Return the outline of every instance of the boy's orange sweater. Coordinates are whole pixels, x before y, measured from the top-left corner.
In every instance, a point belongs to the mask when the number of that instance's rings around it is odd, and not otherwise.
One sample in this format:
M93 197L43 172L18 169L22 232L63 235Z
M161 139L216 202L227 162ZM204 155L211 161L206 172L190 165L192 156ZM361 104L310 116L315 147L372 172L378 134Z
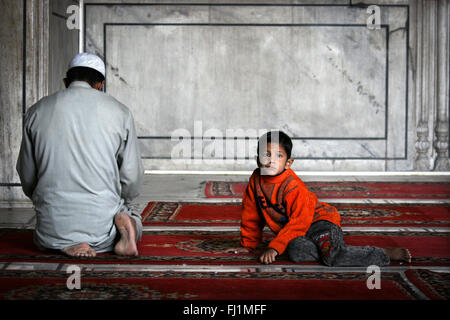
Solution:
M260 243L265 223L277 235L267 246L274 249L280 254L284 252L289 242L297 237L305 235L312 223L321 220L326 220L340 226L340 216L336 208L325 203L319 202L315 194L309 191L301 179L289 168L277 176L260 175L259 167L253 172L243 197L241 224L241 245L246 248L252 250Z

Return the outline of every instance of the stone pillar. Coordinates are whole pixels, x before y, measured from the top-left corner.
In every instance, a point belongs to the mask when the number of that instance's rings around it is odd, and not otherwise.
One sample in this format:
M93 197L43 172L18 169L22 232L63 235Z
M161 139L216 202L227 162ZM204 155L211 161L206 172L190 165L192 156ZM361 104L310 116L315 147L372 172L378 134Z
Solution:
M416 149L417 155L415 165L415 169L421 171L426 171L430 170L430 153L429 130L429 120L430 116L429 111L434 109L430 105L432 102L429 97L430 79L430 72L432 75L433 62L431 58L433 53L432 51L433 45L427 42L432 40L429 36L430 32L430 21L433 14L428 6L426 6L426 1L422 0L418 0L416 4L417 5L416 16L416 93L417 127L417 134Z
M18 145L20 145L22 124L22 115L23 111L22 104L23 98L22 87L23 79L22 75L23 67L23 19L24 3L21 1L0 0L0 41L1 45L0 54L0 162L0 206L3 199L12 199L19 198L21 194L18 185L19 181L18 176L14 170L18 154Z
M29 203L28 198L22 192L18 175L15 168L22 135L22 121L24 112L33 104L48 93L48 42L49 0L29 0L15 1L1 0L0 5L2 9L0 15L0 38L2 46L0 63L0 105L2 109L0 117L0 207L10 207Z
M417 26L416 59L416 88L417 132L415 169L422 171L434 170L439 171L446 171L450 169L448 156L449 150L449 121L448 117L449 99L449 20L449 0L417 0L416 22Z
M437 62L436 105L435 138L434 145L437 155L434 170L439 171L448 171L449 169L448 149L449 129L448 109L449 107L449 50L449 9L448 0L440 0L438 4L437 25Z
M49 0L26 0L26 88L26 109L48 94L48 77L49 27Z

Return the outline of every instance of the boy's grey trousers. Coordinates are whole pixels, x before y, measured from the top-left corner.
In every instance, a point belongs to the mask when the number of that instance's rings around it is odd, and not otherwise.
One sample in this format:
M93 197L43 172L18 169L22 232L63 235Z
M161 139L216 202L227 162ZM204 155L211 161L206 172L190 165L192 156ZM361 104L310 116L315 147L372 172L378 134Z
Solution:
M305 236L297 237L290 242L287 248L287 252L290 259L295 262L317 261L321 261L328 266L368 266L372 265L385 266L390 264L390 259L382 248L367 246L347 246L344 241L344 237L342 229L338 226L328 221L318 221L312 224Z

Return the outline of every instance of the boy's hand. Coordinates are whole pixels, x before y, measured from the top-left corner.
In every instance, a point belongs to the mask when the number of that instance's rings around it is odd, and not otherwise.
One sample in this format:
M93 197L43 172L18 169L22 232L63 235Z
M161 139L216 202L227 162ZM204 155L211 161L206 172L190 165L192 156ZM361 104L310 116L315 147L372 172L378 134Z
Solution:
M250 251L248 249L241 247L237 248L232 248L225 250L225 253L239 254L244 253L249 253Z
M264 252L260 257L260 262L265 264L269 264L274 262L276 257L278 254L278 253L275 249L269 248L264 251Z

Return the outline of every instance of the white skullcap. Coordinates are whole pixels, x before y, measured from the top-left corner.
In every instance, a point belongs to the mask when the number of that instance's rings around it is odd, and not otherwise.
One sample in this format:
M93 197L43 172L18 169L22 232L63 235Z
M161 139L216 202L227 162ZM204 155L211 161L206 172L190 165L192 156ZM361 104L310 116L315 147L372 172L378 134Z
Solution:
M70 63L69 68L69 69L75 67L86 67L91 68L99 72L105 77L105 65L102 59L100 58L96 55L88 53L80 53L75 56Z

